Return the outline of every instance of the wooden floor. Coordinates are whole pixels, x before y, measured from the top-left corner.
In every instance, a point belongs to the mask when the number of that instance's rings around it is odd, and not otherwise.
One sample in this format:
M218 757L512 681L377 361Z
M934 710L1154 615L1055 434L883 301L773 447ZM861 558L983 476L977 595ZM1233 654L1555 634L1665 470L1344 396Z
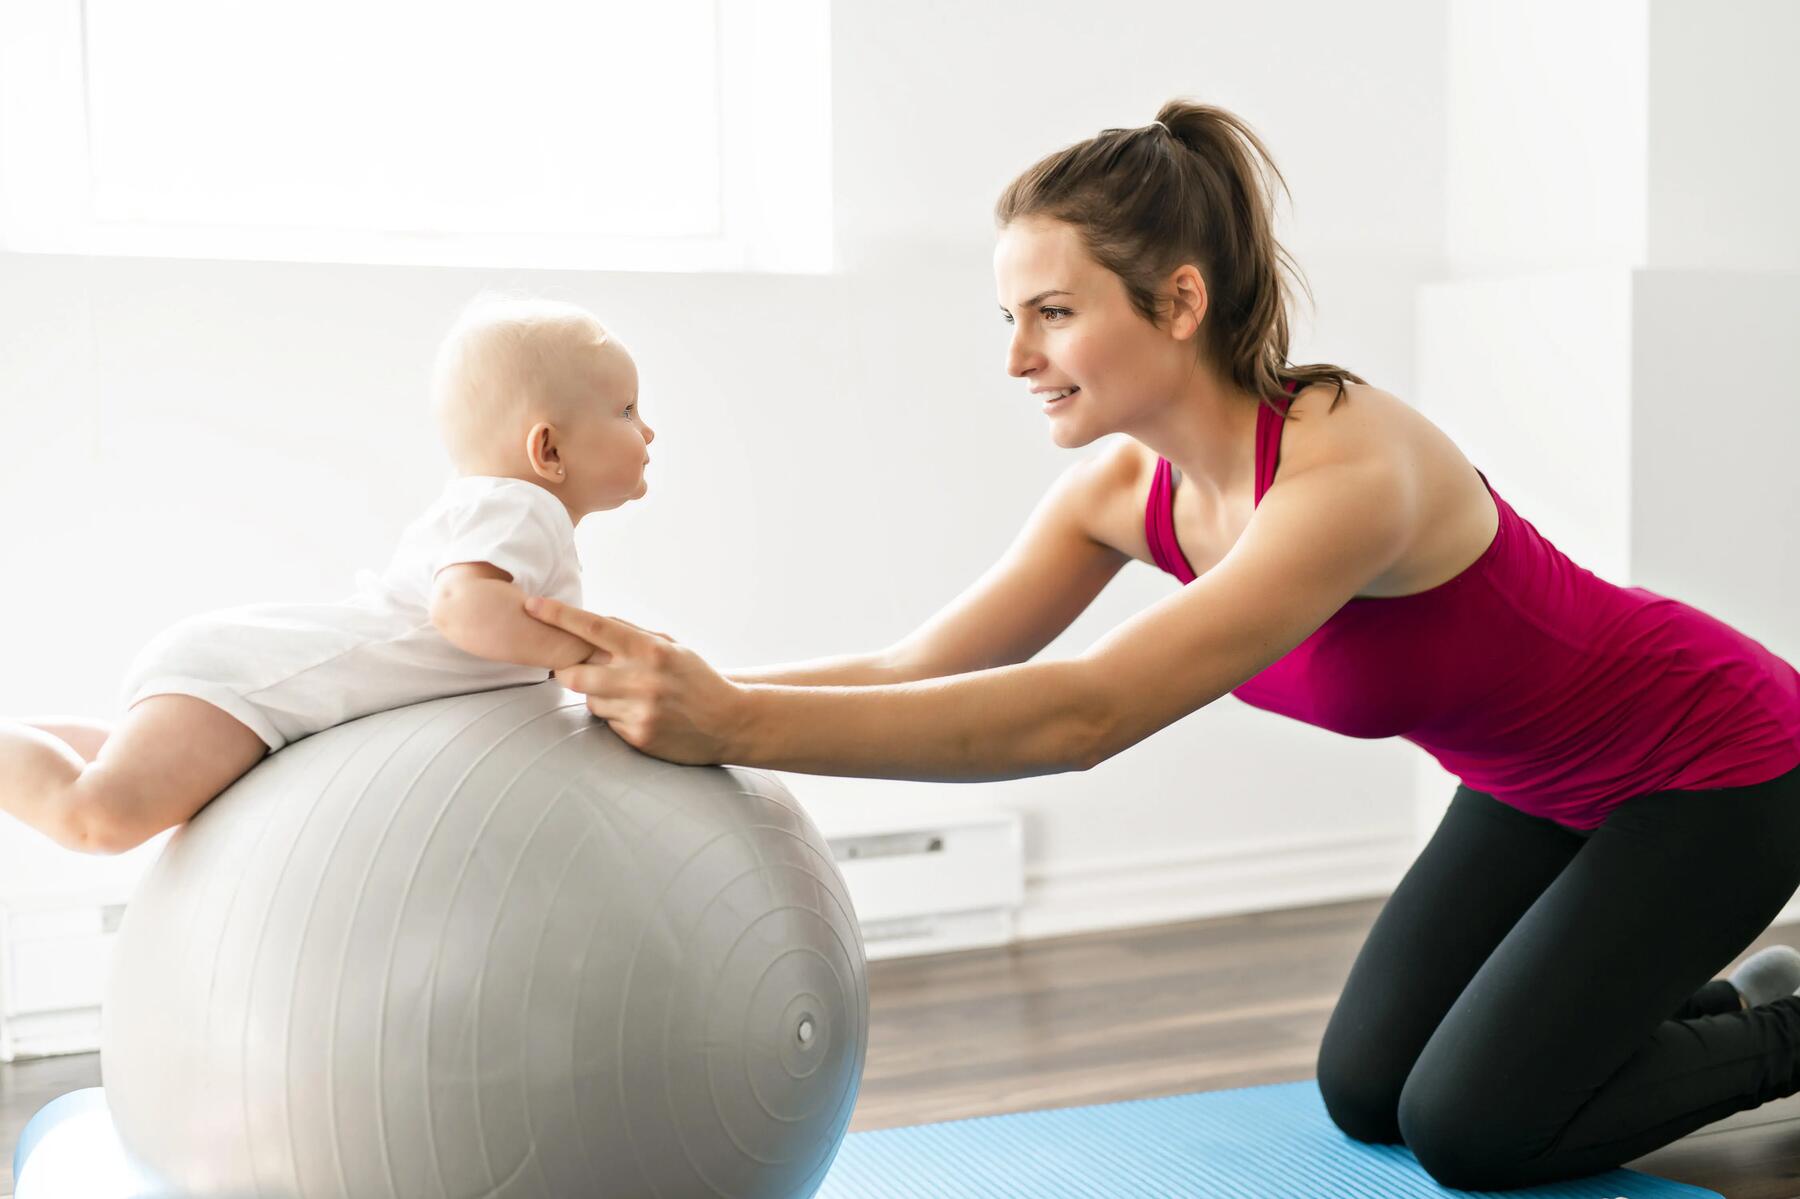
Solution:
M1343 981L1381 902L1371 900L1028 943L1007 949L879 962L870 966L871 1018L869 1056L852 1130L948 1120L963 1117L1300 1080L1313 1077L1317 1047ZM1731 1199L1800 1199L1800 1095L1728 1118L1629 1165L1637 1169L1710 1188ZM0 1066L0 1195L11 1196L10 1152L25 1121L54 1096L100 1081L95 1054ZM1800 924L1774 927L1744 953L1771 943L1800 941Z

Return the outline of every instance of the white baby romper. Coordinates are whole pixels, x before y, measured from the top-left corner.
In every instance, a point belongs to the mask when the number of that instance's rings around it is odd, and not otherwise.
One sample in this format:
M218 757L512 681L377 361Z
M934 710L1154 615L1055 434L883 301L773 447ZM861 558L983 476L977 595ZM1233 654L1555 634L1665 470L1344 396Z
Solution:
M485 561L507 572L526 594L546 595L580 607L583 595L572 521L559 500L535 484L508 478L466 475L452 480L433 504L406 529L384 574L359 571L355 595L330 604L257 604L205 613L177 623L156 636L136 657L119 692L127 709L149 695L175 693L193 696L219 707L255 731L274 752L290 741L374 712L453 694L545 681L549 670L483 659L453 646L430 622L429 609L436 574L458 562Z

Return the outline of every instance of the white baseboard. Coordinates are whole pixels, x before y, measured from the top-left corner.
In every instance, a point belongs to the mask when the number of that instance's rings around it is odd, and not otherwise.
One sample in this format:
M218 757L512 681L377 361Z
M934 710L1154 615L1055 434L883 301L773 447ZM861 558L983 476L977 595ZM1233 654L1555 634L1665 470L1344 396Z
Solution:
M1006 945L1016 940L1012 909L990 909L960 913L947 913L862 922L866 961L907 956L930 955Z
M24 1059L94 1052L101 1048L101 1009L97 1004L91 1007L55 1012L44 1012L8 1017L0 1024L0 1061L11 1062Z
M1293 907L1390 894L1419 848L1408 830L1384 835L1358 835L1223 846L1209 851L1158 855L1131 855L1105 860L1027 869L1024 904L1017 925L1022 940Z

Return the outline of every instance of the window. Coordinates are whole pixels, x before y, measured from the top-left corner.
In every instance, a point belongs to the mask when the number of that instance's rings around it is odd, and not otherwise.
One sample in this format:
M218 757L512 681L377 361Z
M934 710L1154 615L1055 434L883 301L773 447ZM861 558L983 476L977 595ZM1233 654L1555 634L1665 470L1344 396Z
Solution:
M305 6L208 0L9 0L0 7L0 247L18 251L616 270L828 270L831 251L828 0L511 0L505 5L405 0L310 0Z

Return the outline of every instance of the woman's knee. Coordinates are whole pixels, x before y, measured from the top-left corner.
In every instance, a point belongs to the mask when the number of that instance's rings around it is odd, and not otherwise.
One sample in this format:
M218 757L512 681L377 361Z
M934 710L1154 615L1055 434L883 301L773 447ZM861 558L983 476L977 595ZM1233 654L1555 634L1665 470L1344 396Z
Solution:
M1472 1080L1463 1086L1447 1087L1439 1080L1417 1075L1409 1080L1398 1103L1398 1121L1404 1142L1428 1174L1442 1187L1464 1190L1506 1190L1543 1180L1532 1173L1530 1155L1522 1145L1520 1129L1508 1122L1505 1114Z
M1366 1043L1355 1043L1329 1030L1320 1050L1316 1071L1317 1081L1327 1113L1343 1132L1354 1139L1373 1144L1396 1143L1402 1138L1397 1116L1408 1065L1387 1060L1380 1054L1369 1051Z

